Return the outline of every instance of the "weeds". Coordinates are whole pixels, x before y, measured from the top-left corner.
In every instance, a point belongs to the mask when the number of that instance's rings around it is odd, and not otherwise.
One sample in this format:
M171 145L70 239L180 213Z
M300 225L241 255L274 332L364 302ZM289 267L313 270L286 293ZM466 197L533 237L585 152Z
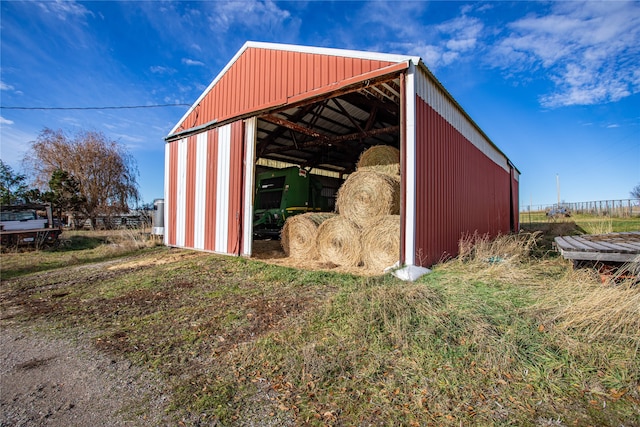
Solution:
M55 263L43 268L50 271L33 274L22 273L3 283L3 307L17 307L10 320L90 337L98 348L163 375L173 389L172 414L183 424L251 425L258 424L337 425L604 425L637 425L640 410L639 289L629 284L602 285L594 275L572 269L570 264L559 258L532 259L538 235L526 234L490 240L483 236L469 236L461 242L461 257L442 264L415 283L405 283L391 276L365 278L328 272L306 272L244 259L163 248L143 248L117 262L70 269ZM123 255L138 242L125 236L132 244L113 241L74 253L77 265L104 259L105 246L117 246Z

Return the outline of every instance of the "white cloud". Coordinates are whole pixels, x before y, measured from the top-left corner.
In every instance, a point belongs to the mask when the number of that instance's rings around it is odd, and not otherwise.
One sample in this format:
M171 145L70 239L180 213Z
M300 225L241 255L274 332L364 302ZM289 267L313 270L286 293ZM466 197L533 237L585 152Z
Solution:
M225 32L235 26L241 26L255 30L262 31L281 27L283 22L290 19L291 15L289 11L281 9L271 0L262 1L252 0L247 1L215 2L215 9L209 18L211 29L217 32Z
M150 71L155 74L166 74L171 75L176 73L178 71L175 69L170 67L158 66L152 66L151 68L150 66Z
M187 58L183 58L182 61L183 64L190 66L202 66L206 65L204 63L200 61L194 60Z
M57 0L52 2L38 2L39 7L45 12L55 15L59 20L65 21L71 17L83 17L87 15L93 15L93 13L91 12L82 5L74 1L61 0Z
M640 38L640 4L636 2L558 2L552 4L552 10L546 15L527 16L508 25L510 33L504 38L497 41L490 55L491 65L502 68L509 73L517 73L521 71L535 71L546 74L555 85L555 90L540 97L541 104L546 107L556 107L574 105L586 105L617 101L640 90L640 48L638 42Z
M15 123L11 120L3 118L5 117L0 116L0 124L5 125L11 125Z
M4 162L9 164L16 169L20 169L20 164L24 156L30 147L29 143L37 138L37 133L31 133L13 126L0 126L0 139L2 140L2 144L0 144L0 156Z
M0 90L8 90L6 91L13 90L14 88L14 87L5 83L1 81L0 82Z
M412 54L419 55L425 62L427 66L434 70L442 66L446 66L458 61L463 60L465 54L479 48L479 42L484 30L484 24L478 19L466 16L461 16L432 27L419 29L423 34L432 36L433 43L425 43L402 44L404 51Z

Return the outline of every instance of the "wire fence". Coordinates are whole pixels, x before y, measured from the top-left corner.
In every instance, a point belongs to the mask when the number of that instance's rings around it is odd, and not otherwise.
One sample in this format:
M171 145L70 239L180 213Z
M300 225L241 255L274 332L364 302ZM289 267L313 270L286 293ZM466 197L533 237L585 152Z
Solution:
M575 202L546 205L532 205L522 206L520 210L520 214L531 212L555 213L561 211L565 211L570 214L583 214L597 216L615 217L618 218L640 216L640 199L623 199L619 200L605 200L582 202Z

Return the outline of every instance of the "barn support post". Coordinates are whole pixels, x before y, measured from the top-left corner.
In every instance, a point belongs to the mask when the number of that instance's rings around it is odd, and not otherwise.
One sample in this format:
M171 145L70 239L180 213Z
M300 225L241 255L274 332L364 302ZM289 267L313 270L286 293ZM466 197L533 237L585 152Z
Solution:
M253 201L255 182L255 159L256 139L257 117L252 117L244 121L245 130L244 135L244 176L243 183L244 187L243 214L243 246L242 255L249 257L252 255L253 217L253 212L254 208Z
M401 93L401 166L402 170L401 189L403 200L401 206L401 239L400 244L401 248L400 259L400 265L416 265L415 235L416 231L415 225L416 221L416 136L416 116L415 77L416 67L412 60L406 72L400 75Z

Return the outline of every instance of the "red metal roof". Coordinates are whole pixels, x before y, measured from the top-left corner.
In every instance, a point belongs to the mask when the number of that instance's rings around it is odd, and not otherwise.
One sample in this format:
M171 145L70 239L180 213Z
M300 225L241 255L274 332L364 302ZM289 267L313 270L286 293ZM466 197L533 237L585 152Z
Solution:
M340 89L354 83L392 73L407 68L410 57L395 55L281 45L248 42L225 68L173 129L171 135L212 123L220 123L258 111L294 103Z

